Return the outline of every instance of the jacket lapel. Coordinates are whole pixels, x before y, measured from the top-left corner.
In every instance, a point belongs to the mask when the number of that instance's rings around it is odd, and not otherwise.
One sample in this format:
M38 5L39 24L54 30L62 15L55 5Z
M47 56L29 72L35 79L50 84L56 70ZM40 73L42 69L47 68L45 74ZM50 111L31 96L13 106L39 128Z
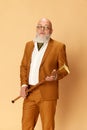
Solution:
M52 42L53 44L53 40L51 38L48 44L47 48L42 59L41 65L42 65L49 54L53 45Z

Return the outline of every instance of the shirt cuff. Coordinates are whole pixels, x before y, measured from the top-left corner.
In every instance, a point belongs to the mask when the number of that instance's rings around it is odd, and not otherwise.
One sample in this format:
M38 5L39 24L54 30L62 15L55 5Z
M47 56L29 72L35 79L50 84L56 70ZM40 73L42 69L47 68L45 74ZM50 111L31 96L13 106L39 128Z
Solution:
M28 87L28 85L26 84L24 84L20 87Z

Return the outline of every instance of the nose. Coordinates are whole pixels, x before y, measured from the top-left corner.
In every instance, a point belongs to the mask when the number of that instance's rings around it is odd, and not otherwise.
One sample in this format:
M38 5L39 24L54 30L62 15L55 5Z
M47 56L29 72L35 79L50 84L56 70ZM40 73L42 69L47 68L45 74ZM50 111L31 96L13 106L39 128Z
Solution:
M44 32L45 28L43 25L41 29L42 30L43 30Z

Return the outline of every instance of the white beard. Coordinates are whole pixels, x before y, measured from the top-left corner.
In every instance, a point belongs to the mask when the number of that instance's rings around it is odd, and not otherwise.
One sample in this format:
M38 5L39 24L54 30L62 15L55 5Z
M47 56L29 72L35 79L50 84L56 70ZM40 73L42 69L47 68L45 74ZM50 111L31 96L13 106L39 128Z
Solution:
M50 38L50 35L46 35L42 37L37 34L34 40L34 42L43 43L48 42Z

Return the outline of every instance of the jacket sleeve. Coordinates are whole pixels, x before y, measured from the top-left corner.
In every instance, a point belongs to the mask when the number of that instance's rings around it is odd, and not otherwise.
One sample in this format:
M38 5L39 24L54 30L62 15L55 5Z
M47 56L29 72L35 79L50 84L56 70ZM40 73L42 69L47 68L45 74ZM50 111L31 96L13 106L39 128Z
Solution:
M27 51L27 44L26 44L23 57L21 62L20 69L20 77L21 85L25 84L28 85L28 66L27 68L28 64Z
M62 44L59 50L58 61L59 68L57 72L58 72L58 80L62 79L63 78L70 73L67 61L66 50L66 46L63 44Z

